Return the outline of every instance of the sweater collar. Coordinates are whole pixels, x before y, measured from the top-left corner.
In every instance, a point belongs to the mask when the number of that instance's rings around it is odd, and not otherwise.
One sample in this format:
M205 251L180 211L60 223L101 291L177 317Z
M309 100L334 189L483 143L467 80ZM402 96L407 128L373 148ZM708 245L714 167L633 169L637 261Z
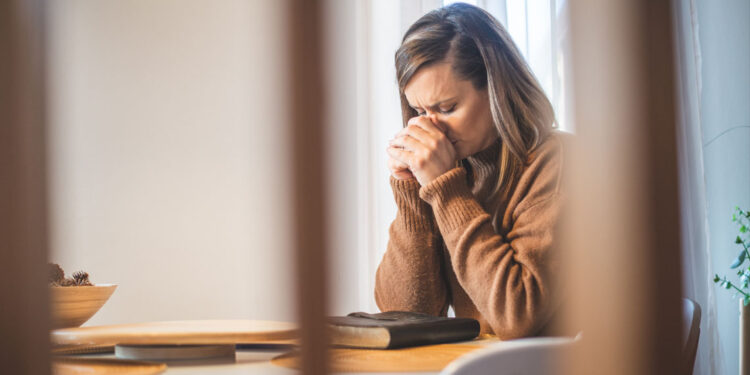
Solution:
M486 148L466 158L465 163L468 167L469 176L468 176L472 189L475 194L483 196L489 193L496 182L499 171L498 162L501 146L500 137Z
M467 157L466 159L472 167L477 168L484 168L488 167L495 168L497 167L501 143L499 136L498 139L486 148L474 154Z

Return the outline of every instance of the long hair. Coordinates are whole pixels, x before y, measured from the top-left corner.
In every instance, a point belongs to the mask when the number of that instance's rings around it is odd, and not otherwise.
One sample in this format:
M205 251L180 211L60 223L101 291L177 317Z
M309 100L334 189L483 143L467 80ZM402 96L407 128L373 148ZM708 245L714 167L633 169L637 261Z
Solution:
M547 136L556 125L553 107L507 32L493 16L480 8L467 4L457 3L428 12L409 27L403 38L402 43L395 54L395 60L404 127L417 113L409 105L404 93L405 86L420 68L450 59L453 73L461 79L470 81L476 90L487 89L493 123L499 134L501 145L498 163L499 169L499 178L492 197L499 195L501 201L507 199L525 166L529 155Z

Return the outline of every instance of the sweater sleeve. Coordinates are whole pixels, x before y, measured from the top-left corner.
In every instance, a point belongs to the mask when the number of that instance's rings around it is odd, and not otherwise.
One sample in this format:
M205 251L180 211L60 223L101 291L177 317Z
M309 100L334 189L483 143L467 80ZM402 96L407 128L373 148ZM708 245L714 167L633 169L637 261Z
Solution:
M540 331L552 317L557 302L552 298L558 295L552 292L553 246L553 232L560 212L558 191L549 187L555 183L539 181L526 191L525 198L516 207L512 224L505 238L494 231L490 216L476 200L466 182L466 171L461 168L454 168L420 189L420 196L432 206L436 221L451 259L451 265L461 286L500 339L510 339L534 335Z
M389 238L386 251L376 273L375 288L375 296L376 302L381 311L391 311L395 310L420 312L438 316L445 316L448 308L448 293L443 271L443 261L440 236L435 224L431 207L418 196L420 186L416 180L397 180L391 176L391 185L398 210L396 217L389 228Z

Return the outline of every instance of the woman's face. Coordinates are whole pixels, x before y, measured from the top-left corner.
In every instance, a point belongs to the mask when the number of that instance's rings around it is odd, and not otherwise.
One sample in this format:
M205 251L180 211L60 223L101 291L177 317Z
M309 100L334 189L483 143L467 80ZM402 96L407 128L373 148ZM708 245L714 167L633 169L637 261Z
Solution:
M490 146L498 137L497 129L493 125L487 92L486 88L478 91L469 80L459 80L454 74L448 62L442 62L420 68L405 87L404 93L410 106L420 115L435 115L444 130L445 134L454 145L458 159L462 159L478 152Z

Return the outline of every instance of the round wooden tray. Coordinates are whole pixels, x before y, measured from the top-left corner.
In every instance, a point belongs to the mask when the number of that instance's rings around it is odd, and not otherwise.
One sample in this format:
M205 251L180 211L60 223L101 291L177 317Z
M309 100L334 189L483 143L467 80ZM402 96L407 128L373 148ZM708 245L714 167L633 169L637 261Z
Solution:
M114 359L101 359L89 358L67 357L57 357L52 360L52 373L55 375L83 375L112 374L135 375L146 375L159 374L163 372L167 369L167 364L159 363Z
M147 345L160 344L165 345L204 344L208 345L213 344L264 343L296 338L298 330L295 324L283 322L246 320L192 320L188 321L172 321L100 326L58 329L51 332L51 340L54 345L114 345L118 344L137 345Z
M334 348L329 350L330 364L330 371L335 372L417 372L440 371L451 362L462 355L483 347L479 345L455 344L442 344L427 346L398 349L356 349ZM271 363L286 368L300 369L299 352L291 352L272 359Z

